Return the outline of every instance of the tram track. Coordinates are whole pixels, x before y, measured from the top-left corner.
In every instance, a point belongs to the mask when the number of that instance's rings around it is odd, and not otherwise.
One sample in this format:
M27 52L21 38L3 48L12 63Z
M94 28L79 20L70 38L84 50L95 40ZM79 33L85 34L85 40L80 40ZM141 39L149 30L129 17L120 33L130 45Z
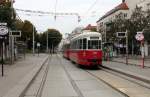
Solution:
M93 77L99 81L105 84L109 87L113 89L113 90L117 92L124 97L140 97L138 96L134 96L127 92L123 89L122 89L122 87L117 87L113 82L118 83L120 82L123 83L127 82L131 84L131 86L133 84L137 87L133 87L134 90L138 89L138 88L148 91L150 91L150 88L144 84L140 82L136 79L131 78L126 75L124 75L120 73L104 67L99 67L102 69L98 70L82 69L81 70L81 71L86 72ZM86 97L83 92L80 88L77 83L78 83L78 81L74 79L73 75L71 74L70 73L70 72L67 67L71 64L66 63L61 57L59 54L55 54L55 57L58 61L59 66L61 66L64 70L73 88L76 92L78 96L79 97ZM37 91L35 95L34 93L34 97L41 97L42 95L43 88L45 85L45 83L47 76L49 68L49 64L51 60L51 58L49 58L49 61L42 67L41 72L40 70L38 75L37 73L37 77L42 71L44 71L42 75L43 75L42 77L42 81L40 82L40 86L39 86ZM29 88L34 84L34 80L33 82L28 89L30 92L30 89ZM148 96L141 96L144 97L150 97ZM131 87L127 87L127 88L133 88L132 87L132 86ZM146 92L142 92L140 93L144 93ZM126 87L123 87L124 88L126 88ZM76 68L78 68L77 66ZM149 95L148 93L147 95ZM31 96L30 94L29 96ZM24 97L26 97L25 95ZM53 59L53 56L52 57ZM36 81L36 78L35 79ZM121 82L122 81L124 82ZM26 92L27 94L27 91Z
M110 84L108 83L104 80L95 75L88 71L89 70L84 69L85 73L86 72L95 78L107 85L114 90L122 95L124 96L122 97L131 97L127 95L114 87ZM79 88L76 83L72 78L65 66L63 66L63 67L69 78L72 85L77 93L78 93L79 97L85 97L82 92ZM60 60L62 60L61 58ZM62 62L61 61L61 63L62 63ZM79 68L80 68L80 67L79 66Z
M144 89L148 89L150 92L150 84L146 83L145 82L134 78L134 77L126 75L122 73L115 71L112 70L105 67L100 67L102 72L104 72L108 74L111 80L112 79L114 78L111 78L112 75L124 80L125 80L131 83L135 84L139 87L142 87ZM126 97L132 97L130 93L126 93L126 91L124 91L124 90L117 87L111 83L110 82L106 77L106 79L103 77L98 76L98 74L94 73L89 70L85 70L85 71L99 80L103 82L112 88L120 93ZM97 72L99 72L98 70ZM136 90L136 87L135 88Z
M41 97L43 89L46 79L49 68L49 64L51 60L50 55L49 56L48 61L43 65L39 71L36 76L33 80L32 82L26 90L23 95L23 97L32 96L37 97ZM38 87L35 87L36 86Z
M62 67L65 71L69 79L71 84L78 95L78 97L84 97L82 93L78 87L75 82L72 78L69 73L65 67L62 63L63 63L61 57L60 59L60 55L59 57L57 53L57 56Z
M138 77L136 77L133 75L124 73L124 72L117 71L107 67L104 66L100 68L103 68L103 70L114 75L119 76L119 77L129 81L136 84L148 89L150 89L150 82L146 80L142 79Z
M112 86L112 85L101 78L95 75L87 70L85 70L86 72L93 76L97 79L101 81L113 89L118 92L122 95L124 95L124 97L131 97L129 96L116 88L117 87Z
M100 67L100 70L93 70L85 68L84 70L82 67L83 70L98 80L104 83L125 97L149 97L150 93L150 86L149 82L142 80L134 76L133 76L119 72L116 71L111 69L112 68L108 68L103 66L104 67Z

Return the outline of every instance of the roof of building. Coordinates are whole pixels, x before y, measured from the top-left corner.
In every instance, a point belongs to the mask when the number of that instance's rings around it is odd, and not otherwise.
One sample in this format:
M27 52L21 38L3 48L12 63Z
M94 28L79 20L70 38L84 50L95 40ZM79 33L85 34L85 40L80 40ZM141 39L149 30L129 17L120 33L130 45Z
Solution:
M108 12L97 21L98 22L103 19L112 14L118 11L119 10L129 10L129 8L125 2L123 2Z
M90 24L83 29L84 30L89 30L96 29L96 26L93 26Z

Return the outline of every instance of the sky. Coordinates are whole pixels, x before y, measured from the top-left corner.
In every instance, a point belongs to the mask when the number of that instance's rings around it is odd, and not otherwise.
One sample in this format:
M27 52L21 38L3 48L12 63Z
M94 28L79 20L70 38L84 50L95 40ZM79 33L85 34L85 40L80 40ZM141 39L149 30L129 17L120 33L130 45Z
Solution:
M59 30L64 36L66 32L67 33L71 33L75 28L80 26L83 27L87 26L89 24L96 25L96 21L107 12L116 6L121 3L122 0L15 0L14 7L14 8L19 9L29 10L38 11L48 12L67 13L78 13L81 18L81 20L82 21L78 22L78 17L76 16L56 16L56 20L54 19L54 15L46 14L41 14L29 13L18 11L17 12L18 16L24 21L24 20L28 20L32 22L38 31L41 32L45 31L49 28L53 28Z

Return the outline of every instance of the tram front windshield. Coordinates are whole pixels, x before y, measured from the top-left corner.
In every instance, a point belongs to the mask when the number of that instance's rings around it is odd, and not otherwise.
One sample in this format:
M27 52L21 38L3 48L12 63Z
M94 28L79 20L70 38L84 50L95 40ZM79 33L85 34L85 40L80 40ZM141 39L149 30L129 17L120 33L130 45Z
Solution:
M101 49L101 40L88 40L88 49Z

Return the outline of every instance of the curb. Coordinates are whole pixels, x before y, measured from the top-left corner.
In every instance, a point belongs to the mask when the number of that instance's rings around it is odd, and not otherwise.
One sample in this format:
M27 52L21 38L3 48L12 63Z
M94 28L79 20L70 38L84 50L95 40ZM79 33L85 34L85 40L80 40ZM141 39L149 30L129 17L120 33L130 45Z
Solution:
M103 66L104 68L117 72L129 77L133 78L137 80L139 80L146 83L150 84L150 79L144 76L138 75L137 75L134 73L130 72L126 72L122 69L118 68L112 68L107 66Z
M121 63L126 64L125 62L116 61L114 60L110 60L113 62ZM128 65L138 66L142 66L140 65L138 65L133 63L128 63ZM150 66L143 66L149 68L150 68Z
M5 96L2 97L22 97L25 95L23 95L27 89L28 89L30 85L33 81L37 75L38 73L41 69L43 65L47 62L48 58L48 56L47 56L42 63L43 64L41 64L37 66L23 78L16 86L9 91L8 92Z

